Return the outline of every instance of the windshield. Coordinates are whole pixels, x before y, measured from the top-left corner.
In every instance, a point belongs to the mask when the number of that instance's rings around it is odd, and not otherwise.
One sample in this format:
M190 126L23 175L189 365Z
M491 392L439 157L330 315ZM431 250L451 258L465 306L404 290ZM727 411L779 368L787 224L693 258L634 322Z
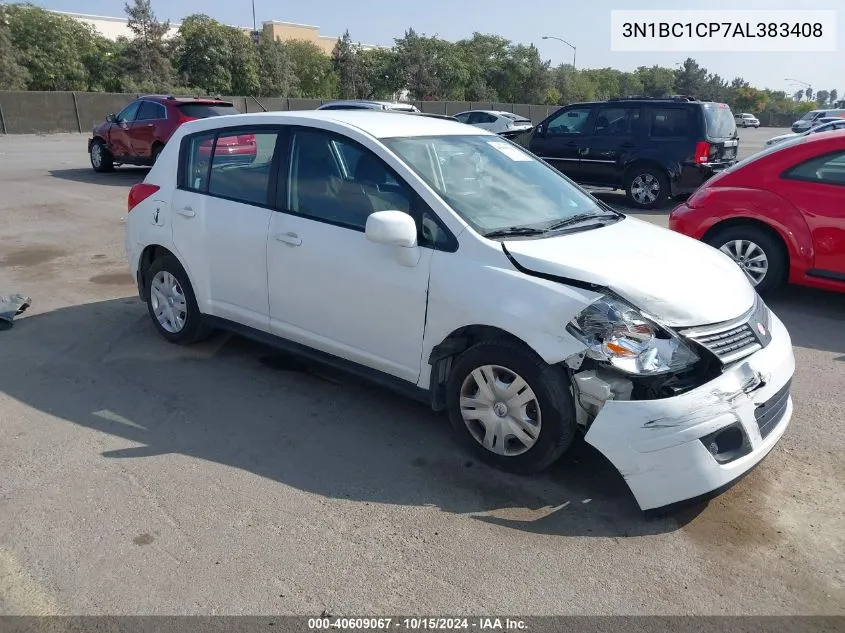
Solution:
M733 115L730 109L726 104L714 103L704 103L703 110L705 116L707 135L711 138L732 138L736 133L736 123Z
M229 104L181 104L177 106L185 116L195 118L206 118L214 116L233 115L240 113L236 108Z
M384 144L394 152L450 205L464 219L479 232L484 233L514 227L542 228L584 214L600 216L610 215L591 197L554 169L516 145L496 136L484 135L457 135L383 139Z
M798 120L800 121L804 121L813 119L817 116L819 115L820 111L810 111Z

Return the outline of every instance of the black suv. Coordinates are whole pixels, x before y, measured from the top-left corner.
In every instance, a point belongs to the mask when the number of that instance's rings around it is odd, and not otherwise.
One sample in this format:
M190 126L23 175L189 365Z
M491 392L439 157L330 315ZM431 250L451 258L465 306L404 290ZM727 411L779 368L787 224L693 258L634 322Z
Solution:
M639 208L648 209L661 205L670 196L689 194L715 173L735 163L737 159L738 137L734 116L728 104L704 102L685 96L666 98L628 98L567 105L549 116L531 132L521 137L518 142L580 184L624 190L632 204Z

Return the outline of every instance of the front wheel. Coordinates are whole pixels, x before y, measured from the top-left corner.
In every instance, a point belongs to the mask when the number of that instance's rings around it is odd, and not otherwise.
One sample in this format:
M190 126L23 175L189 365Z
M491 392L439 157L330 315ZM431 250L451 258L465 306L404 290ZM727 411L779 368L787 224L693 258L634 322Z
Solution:
M783 248L770 234L754 226L736 226L720 230L705 239L705 242L731 257L746 275L759 294L765 294L772 291L781 285L786 275L788 261Z
M635 167L629 172L626 182L625 189L628 200L639 209L652 209L665 203L669 194L669 183L668 178L662 170L651 167Z
M113 156L102 140L98 139L92 142L89 153L90 162L95 172L108 172L113 171L114 165Z
M537 472L550 466L569 448L576 434L574 407L566 373L558 367L550 366L530 350L518 343L507 340L482 341L460 354L454 366L447 383L447 408L452 425L464 444L483 461L502 470L525 474Z

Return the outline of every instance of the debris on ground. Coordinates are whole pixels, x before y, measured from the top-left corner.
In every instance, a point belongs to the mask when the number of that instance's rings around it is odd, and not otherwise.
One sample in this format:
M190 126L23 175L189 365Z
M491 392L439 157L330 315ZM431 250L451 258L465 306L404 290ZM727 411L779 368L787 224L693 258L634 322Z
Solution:
M24 312L31 304L30 298L20 294L11 294L13 295L0 296L0 330L7 330L12 328L14 318Z

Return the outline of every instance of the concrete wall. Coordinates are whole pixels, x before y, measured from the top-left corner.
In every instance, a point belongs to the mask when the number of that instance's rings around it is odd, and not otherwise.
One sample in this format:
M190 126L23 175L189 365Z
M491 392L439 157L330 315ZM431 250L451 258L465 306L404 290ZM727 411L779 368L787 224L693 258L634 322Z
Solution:
M69 132L89 132L94 124L102 121L107 114L116 113L137 96L133 94L70 92L0 92L0 133L13 134ZM522 104L427 101L415 101L415 105L424 112L453 115L468 109L497 109L517 112L529 117L536 123L544 119L553 107ZM242 112L248 113L270 111L305 110L314 109L329 100L314 99L223 96Z
M0 133L11 134L68 132L89 132L94 124L102 121L108 113L116 113L137 96L133 94L70 92L0 92ZM490 109L510 111L530 118L536 125L561 106L478 102L415 101L415 105L424 112L453 115L468 109ZM314 109L328 100L312 99L227 96L241 112L281 111ZM777 127L788 127L793 121L793 116L771 115L762 117L761 121L764 126Z

